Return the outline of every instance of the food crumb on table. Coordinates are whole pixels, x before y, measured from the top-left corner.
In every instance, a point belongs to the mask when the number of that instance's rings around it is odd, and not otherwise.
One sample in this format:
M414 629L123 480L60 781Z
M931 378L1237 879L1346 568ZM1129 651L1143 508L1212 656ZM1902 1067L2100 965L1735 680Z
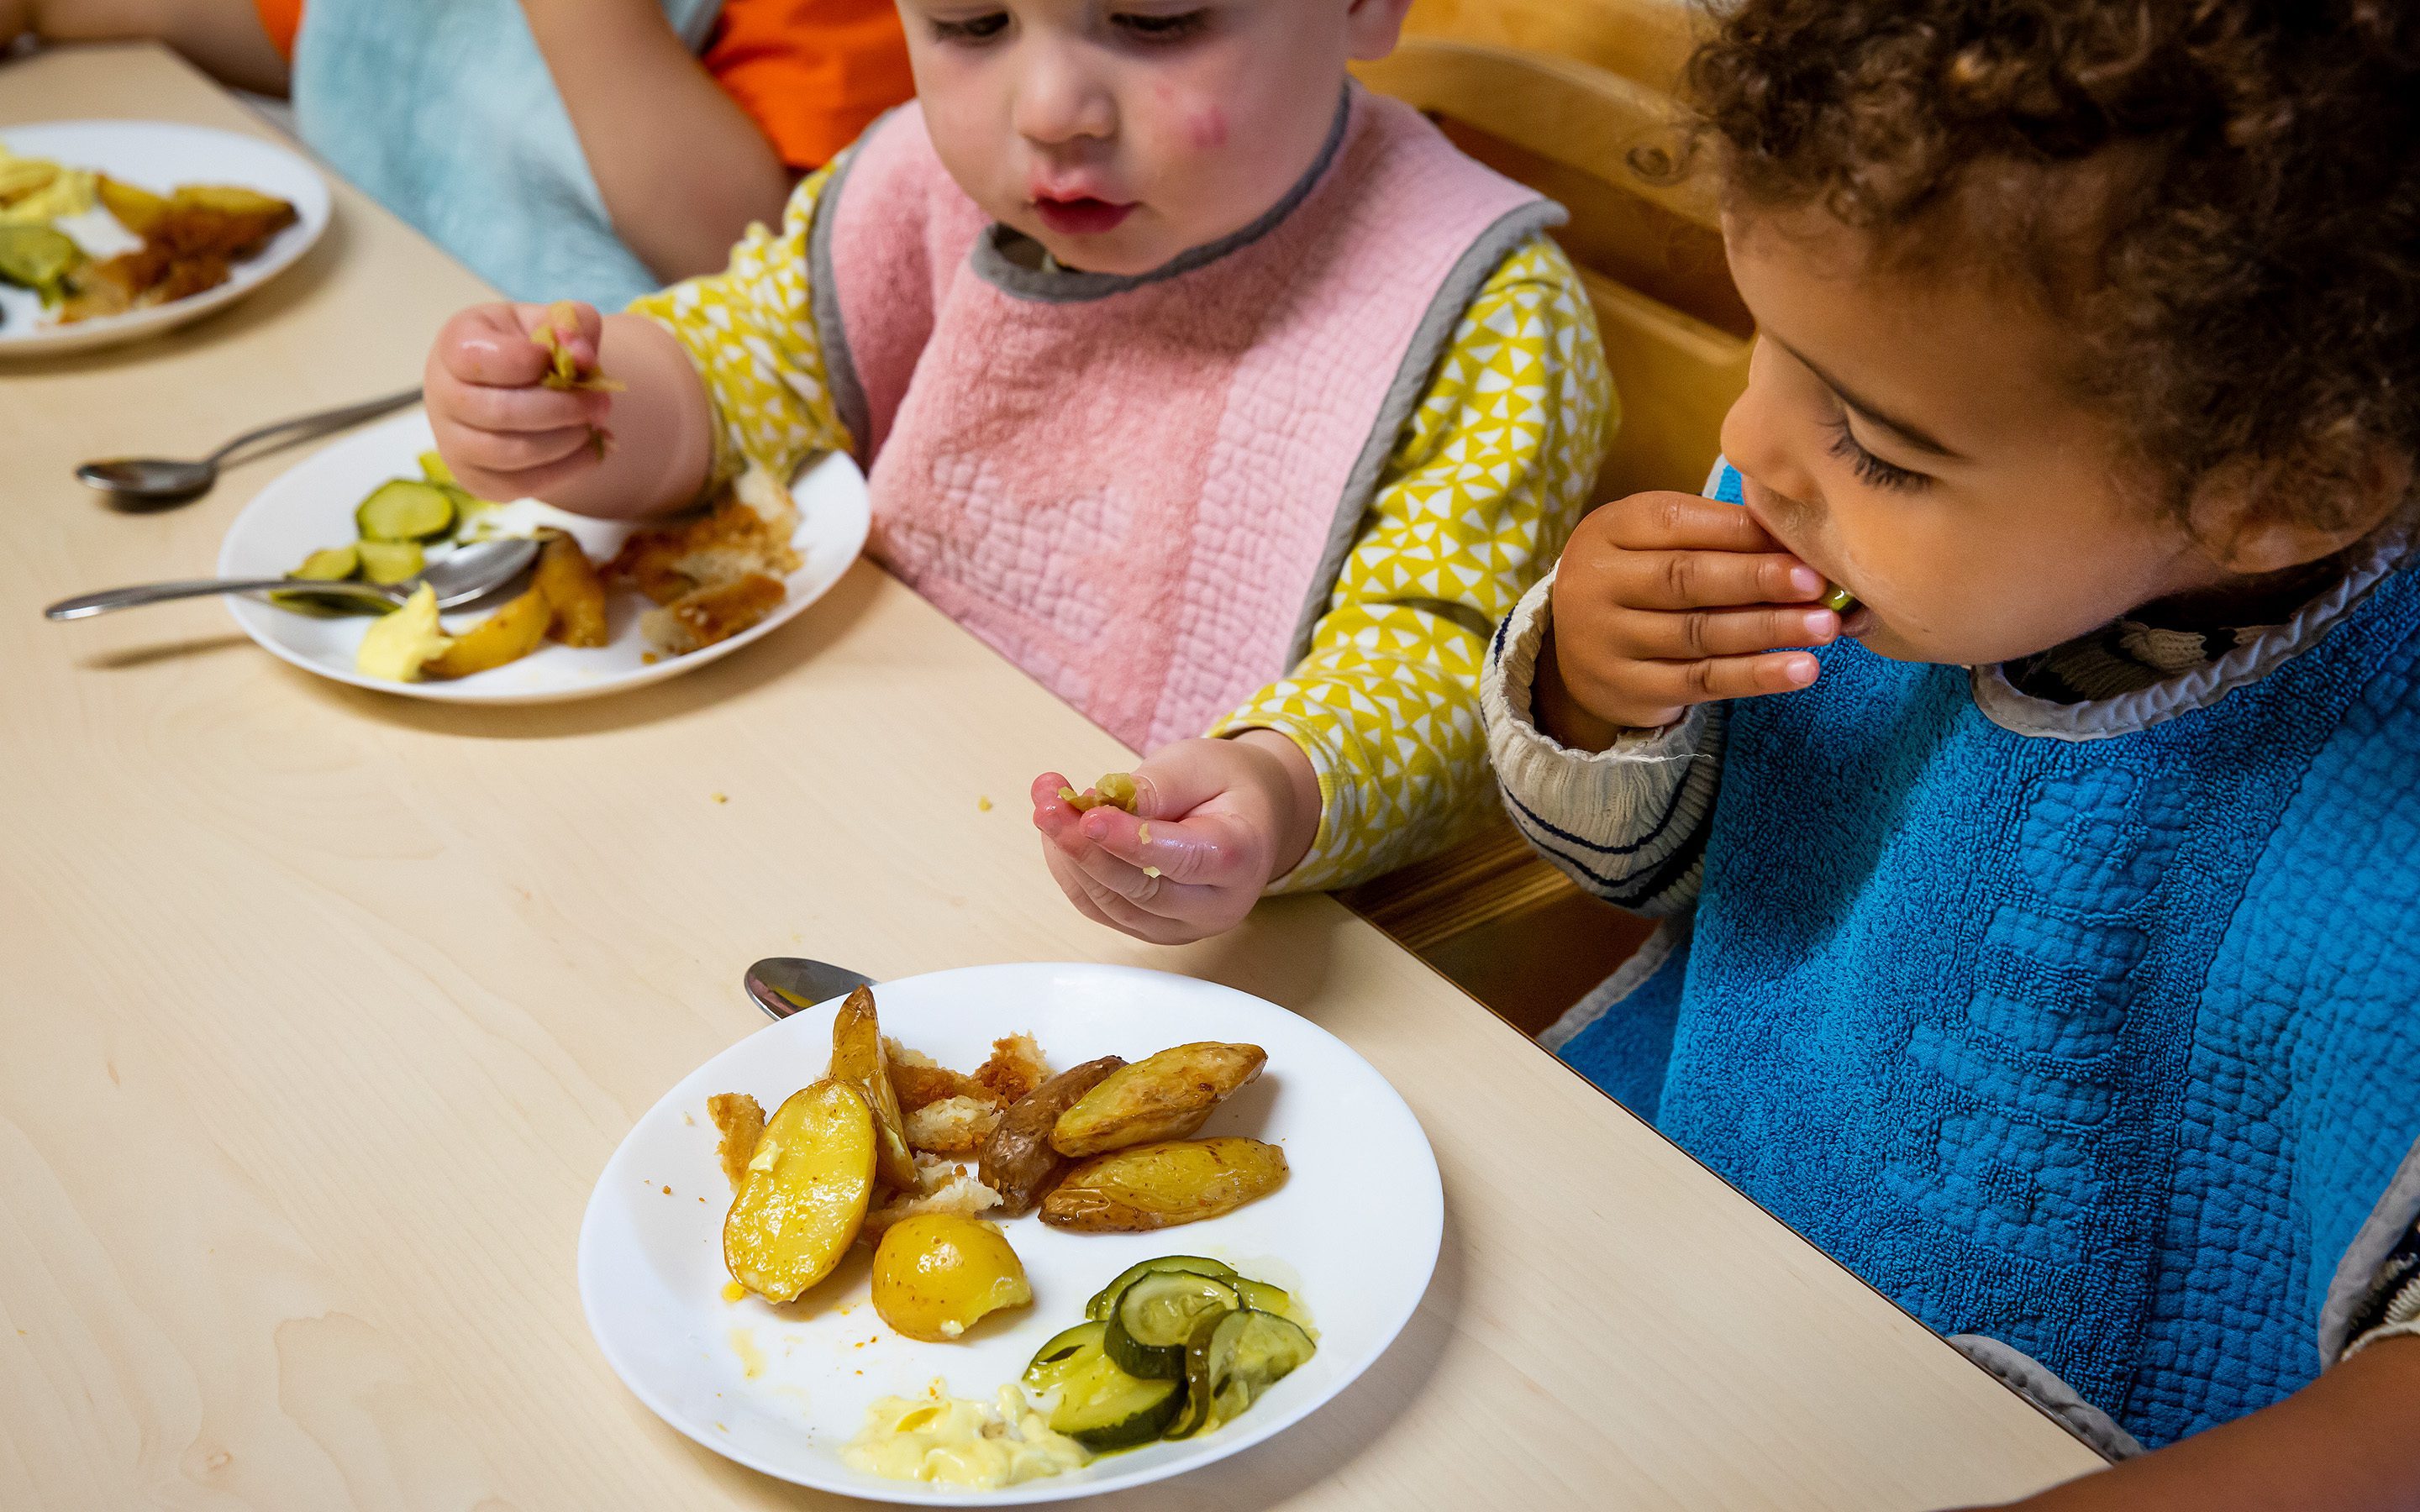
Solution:
M993 808L993 804L987 795L979 795L976 806L979 812L989 812Z
M716 792L711 795L712 801L717 804L727 804L729 800L726 794L720 792Z

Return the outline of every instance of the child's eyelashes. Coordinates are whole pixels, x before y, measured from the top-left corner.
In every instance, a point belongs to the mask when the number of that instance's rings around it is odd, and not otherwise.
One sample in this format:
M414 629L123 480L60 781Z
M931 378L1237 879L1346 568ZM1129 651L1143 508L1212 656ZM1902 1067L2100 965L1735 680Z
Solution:
M1189 40L1206 29L1212 17L1206 8L1173 14L1137 11L1118 12L1112 18L1112 24L1124 34L1141 42L1164 45Z
M1874 455L1856 440L1844 416L1831 423L1833 438L1827 449L1832 455L1848 462L1860 480L1871 486L1899 491L1913 491L1924 488L1931 481L1927 475L1900 467Z
M931 19L930 25L934 36L939 41L977 43L987 41L1004 33L1011 20L1005 11L997 11L956 20Z

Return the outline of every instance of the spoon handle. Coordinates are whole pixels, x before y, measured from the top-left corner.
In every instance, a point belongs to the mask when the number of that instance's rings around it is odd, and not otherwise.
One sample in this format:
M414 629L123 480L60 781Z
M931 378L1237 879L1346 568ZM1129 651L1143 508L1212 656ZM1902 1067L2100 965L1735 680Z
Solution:
M291 418L244 433L227 442L205 459L215 465L243 446L291 433L316 434L322 431L338 429L421 400L423 391L417 387L336 409Z
M45 618L55 621L77 620L120 609L167 601L217 594L285 590L316 593L334 593L373 597L391 606L394 600L374 589L359 584L301 580L283 577L267 579L235 579L172 581L114 589L63 600L45 608Z

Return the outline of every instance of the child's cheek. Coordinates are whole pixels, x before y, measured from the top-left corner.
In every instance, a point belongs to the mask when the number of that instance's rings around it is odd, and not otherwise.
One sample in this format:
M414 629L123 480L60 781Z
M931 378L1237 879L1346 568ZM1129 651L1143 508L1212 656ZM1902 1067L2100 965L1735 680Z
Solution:
M1187 114L1184 129L1187 142L1195 154L1215 152L1226 147L1229 137L1229 124L1225 109L1214 103L1200 105Z

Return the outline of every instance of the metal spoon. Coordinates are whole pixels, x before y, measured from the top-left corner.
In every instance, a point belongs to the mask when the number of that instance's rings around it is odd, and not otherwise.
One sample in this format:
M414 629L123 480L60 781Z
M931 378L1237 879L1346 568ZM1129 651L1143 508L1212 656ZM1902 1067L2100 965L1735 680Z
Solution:
M43 613L50 620L72 620L163 601L215 594L291 592L354 596L375 600L384 608L400 607L424 581L434 589L439 607L448 608L473 600L510 580L532 563L539 547L535 541L508 538L466 547L429 565L421 576L390 586L353 581L319 581L288 578L209 579L164 582L116 589L64 600L48 607Z
M811 1006L849 993L859 986L875 986L874 979L840 966L807 958L776 957L760 960L750 966L742 978L746 992L769 1015L779 1020Z
M248 445L275 439L287 445L344 427L419 401L423 392L417 388L341 408L294 418L241 434L198 462L151 458L124 458L88 462L76 469L77 476L88 486L127 502L139 505L161 505L180 502L198 497L215 485L221 464L233 453Z

